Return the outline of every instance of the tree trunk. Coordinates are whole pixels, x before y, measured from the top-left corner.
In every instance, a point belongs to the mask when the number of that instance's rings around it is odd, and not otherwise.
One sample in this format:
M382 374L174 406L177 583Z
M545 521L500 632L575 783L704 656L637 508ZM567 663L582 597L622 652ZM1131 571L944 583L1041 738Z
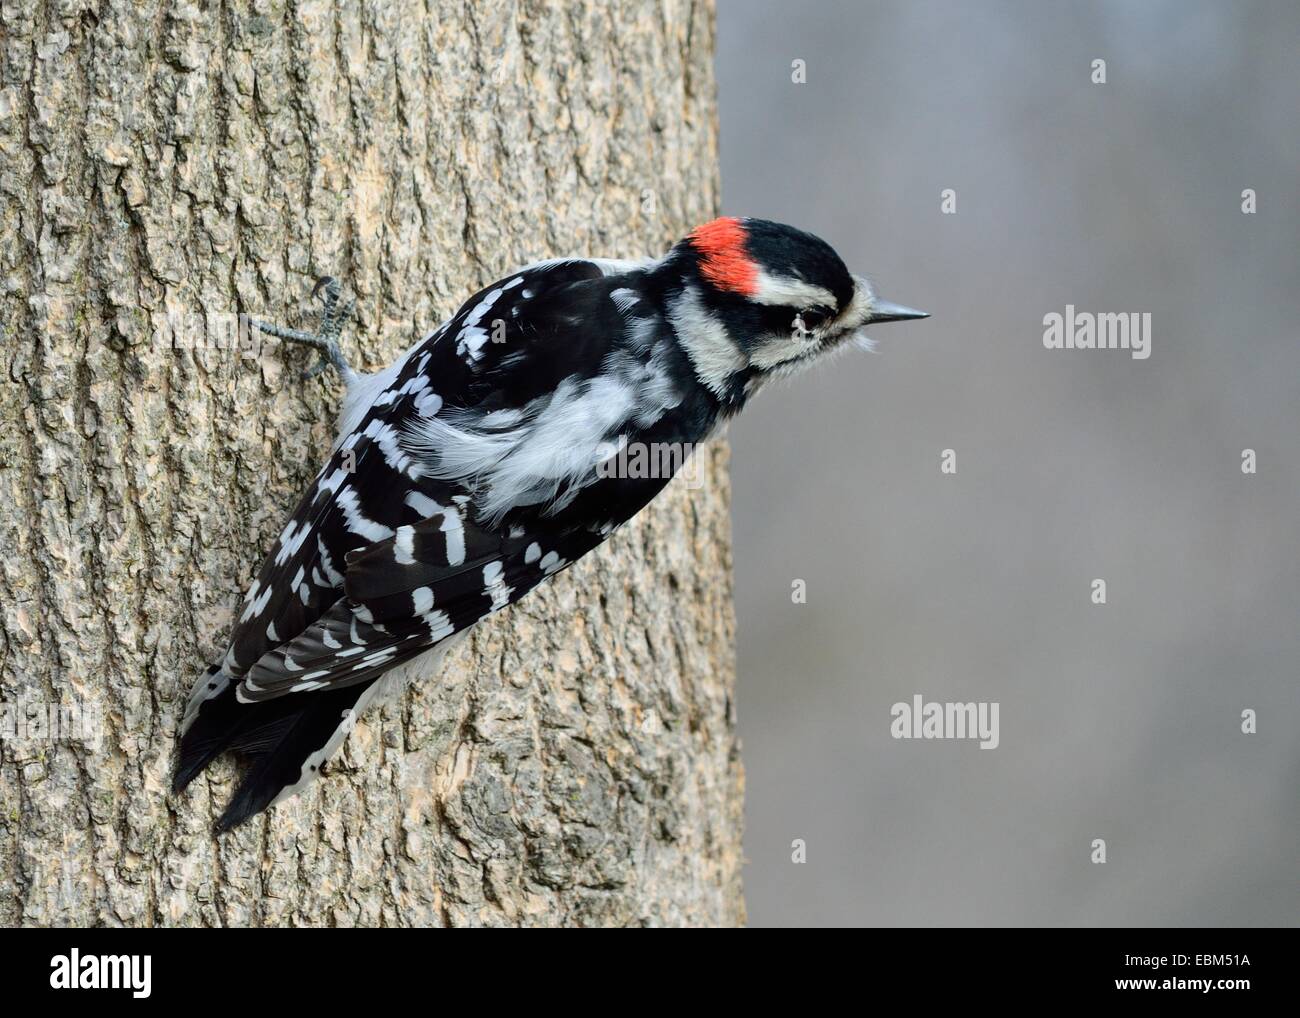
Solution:
M335 375L300 381L306 353L237 333L240 313L300 325L315 276L334 273L358 299L358 320L343 341L355 364L376 370L449 314L476 288L529 260L577 252L622 257L659 252L717 206L712 6L687 0L609 5L602 0L509 3L307 0L4 2L0 38L0 255L4 375L0 388L0 694L7 719L0 745L0 924L352 925L735 924L743 921L740 879L741 768L735 727L725 447L709 447L703 488L673 484L650 510L602 549L488 624L398 703L366 716L325 780L219 841L210 826L235 784L226 758L179 798L168 795L178 716L195 673L223 650L235 606L330 444L340 386Z

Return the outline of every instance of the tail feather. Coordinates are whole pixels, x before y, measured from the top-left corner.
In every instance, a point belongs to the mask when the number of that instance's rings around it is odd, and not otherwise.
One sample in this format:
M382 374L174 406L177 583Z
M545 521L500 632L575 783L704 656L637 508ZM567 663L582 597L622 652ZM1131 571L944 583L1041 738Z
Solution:
M270 700L243 704L236 699L234 684L203 704L182 738L173 785L176 791L182 791L210 762L223 753L231 750L251 760L251 764L216 826L218 832L228 831L278 800L294 794L320 774L321 768L348 736L373 687L373 682L339 689L286 695Z
M317 777L324 765L351 732L361 706L360 701L372 684L304 695L308 702L295 712L267 724L247 745L266 748L244 749L254 762L216 825L217 832L228 831L277 801L294 794ZM266 705L274 705L302 694L287 694ZM245 704L245 708L263 704Z
M173 791L179 794L214 759L224 751L239 728L243 720L233 685L229 685L218 694L201 702L190 716L182 734L173 782Z

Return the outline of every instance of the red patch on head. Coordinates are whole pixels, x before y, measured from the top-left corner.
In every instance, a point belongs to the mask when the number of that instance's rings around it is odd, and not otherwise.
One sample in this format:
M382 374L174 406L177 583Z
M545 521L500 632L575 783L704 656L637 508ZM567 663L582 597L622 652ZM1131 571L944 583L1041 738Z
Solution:
M719 289L752 296L756 291L758 283L758 266L748 255L745 248L747 233L741 221L733 217L722 217L698 227L689 235L689 240L701 257L700 270L703 277Z

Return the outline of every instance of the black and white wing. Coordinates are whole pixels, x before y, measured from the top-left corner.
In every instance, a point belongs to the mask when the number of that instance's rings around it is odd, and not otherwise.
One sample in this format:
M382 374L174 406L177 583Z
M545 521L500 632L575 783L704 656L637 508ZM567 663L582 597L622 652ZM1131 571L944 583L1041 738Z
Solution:
M596 468L613 444L627 441L631 432L650 434L683 399L679 361L665 324L635 302L605 264L571 260L524 269L471 297L453 318L388 369L351 384L341 412L340 438L244 598L225 658L197 681L186 710L175 786L183 789L215 756L232 749L253 759L218 827L226 830L311 781L342 742L387 671L440 647L594 548L660 490L666 479L597 479Z

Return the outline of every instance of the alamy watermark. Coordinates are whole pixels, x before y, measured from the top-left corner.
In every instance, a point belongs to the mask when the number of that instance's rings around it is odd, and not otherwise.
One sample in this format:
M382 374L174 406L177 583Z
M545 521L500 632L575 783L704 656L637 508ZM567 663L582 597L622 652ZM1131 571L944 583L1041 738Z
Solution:
M890 735L896 739L963 739L978 740L980 749L996 749L1000 742L999 727L1000 704L996 702L926 702L921 694L915 694L910 703L904 702L895 703L891 709Z
M103 721L102 710L98 705L73 702L48 702L20 697L16 702L0 704L0 740L13 748L34 748L37 744L66 743L79 743L93 749L99 748L103 734Z
M52 989L88 990L93 989L128 990L135 999L145 999L151 995L151 955L109 955L83 954L76 948L72 948L68 955L58 954L51 958L49 984Z
M1043 344L1046 349L1125 349L1130 351L1133 359L1145 360L1151 356L1151 312L1107 313L1077 312L1073 304L1067 304L1064 313L1050 312L1043 317Z
M704 486L704 456L694 454L698 448L694 443L648 443L623 441L618 443L602 443L597 449L596 477L600 478L651 479L669 479L679 476L688 489L696 490Z
M230 312L197 312L170 310L156 318L157 323L152 333L152 342L155 347L167 349L236 351L257 356L268 343L279 343L253 327L249 315Z

